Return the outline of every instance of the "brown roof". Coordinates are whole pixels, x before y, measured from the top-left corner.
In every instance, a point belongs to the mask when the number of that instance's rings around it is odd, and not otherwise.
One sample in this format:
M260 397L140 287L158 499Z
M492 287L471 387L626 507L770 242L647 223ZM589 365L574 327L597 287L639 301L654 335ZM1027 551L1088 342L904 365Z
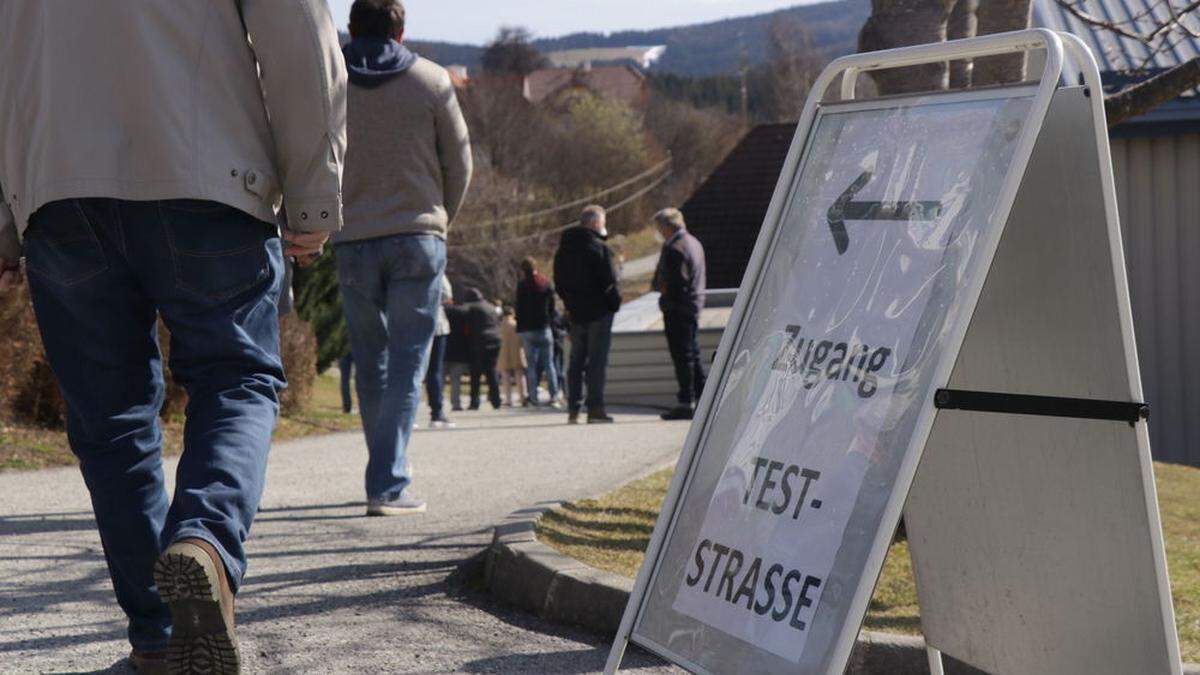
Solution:
M568 88L583 87L606 98L617 100L632 106L638 106L643 103L646 92L645 76L632 66L608 66L588 69L558 68L548 68L536 70L528 75L525 80L525 97L533 103L539 103Z
M714 289L739 287L772 197L796 129L796 123L760 125L750 130L746 135L682 207L688 228L704 245L707 262L707 286Z

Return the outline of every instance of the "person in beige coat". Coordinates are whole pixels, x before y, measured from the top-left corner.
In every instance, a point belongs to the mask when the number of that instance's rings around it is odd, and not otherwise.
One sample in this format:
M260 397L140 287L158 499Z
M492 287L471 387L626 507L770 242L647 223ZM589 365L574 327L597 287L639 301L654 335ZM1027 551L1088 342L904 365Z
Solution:
M500 328L501 336L501 348L497 368L500 372L506 405L510 407L514 406L513 394L517 393L519 405L527 405L529 401L526 384L525 372L528 366L522 343L517 327L514 310L506 306L503 310Z
M285 255L309 262L342 222L341 177L346 140L346 74L325 0L3 0L0 4L0 285L6 289L27 279L46 354L66 402L68 437L88 487L116 599L127 616L132 665L139 673L237 673L241 663L234 626L234 598L248 569L245 545L264 487L268 451L285 381L279 350L278 311ZM163 365L155 334L158 316L171 328L170 372L190 397L173 498L165 490L158 411L164 396Z

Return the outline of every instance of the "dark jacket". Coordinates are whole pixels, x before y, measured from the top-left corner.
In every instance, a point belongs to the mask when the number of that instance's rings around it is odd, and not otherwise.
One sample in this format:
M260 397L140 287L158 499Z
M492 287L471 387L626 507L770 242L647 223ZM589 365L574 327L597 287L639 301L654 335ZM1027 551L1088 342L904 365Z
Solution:
M520 282L517 288L515 307L517 326L517 332L541 332L550 326L556 307L554 286L545 276L536 272L532 278L524 279Z
M664 242L652 286L661 293L659 304L662 312L678 312L698 316L705 304L706 276L705 252L700 242L685 229L677 232Z
M467 310L463 306L455 305L446 305L445 310L450 326L450 332L447 337L446 349L444 361L450 363L470 363L469 341L467 327Z
M564 302L572 324L586 324L618 310L621 304L617 275L612 252L598 233L581 226L577 226L564 232L554 259L554 275L558 294Z
M493 349L499 349L502 341L499 328L498 313L495 306L483 299L482 294L476 289L467 289L464 295L465 320L470 352L474 354Z

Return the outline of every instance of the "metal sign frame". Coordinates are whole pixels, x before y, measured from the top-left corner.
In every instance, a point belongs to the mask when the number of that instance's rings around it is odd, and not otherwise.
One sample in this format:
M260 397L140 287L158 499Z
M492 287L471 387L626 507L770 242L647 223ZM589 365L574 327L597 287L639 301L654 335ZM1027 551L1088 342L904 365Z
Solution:
M712 381L724 384L730 371L732 351L743 335L744 321L757 298L768 256L781 230L794 186L805 161L811 134L823 109L863 105L886 107L922 97L878 99L869 103L844 103L854 100L856 78L861 73L928 63L1001 54L1045 50L1045 64L1026 120L982 246L982 264L990 267L1041 128L1062 75L1064 50L1082 67L1087 86L1100 93L1099 71L1090 52L1076 37L1039 29L849 56L834 61L820 75L811 90L746 273L745 280L728 324L733 329L724 336L713 367ZM964 293L958 312L947 319L951 330L948 353L933 373L935 384L925 394L916 428L910 439L847 616L836 643L832 664L839 673L848 661L894 529L899 520L922 453L937 414L936 393L948 382L987 276L981 273ZM678 515L678 509L692 479L700 449L704 446L721 386L707 387L701 400L652 536L606 666L607 674L617 671L629 640L697 673L707 671L659 646L638 638L634 631ZM1110 237L1114 228L1119 228L1101 96L1093 96L1094 116ZM1124 313L1130 311L1124 265L1119 245L1112 258L1119 285L1118 303ZM1127 360L1134 400L1141 400L1136 357ZM842 103L824 103L821 99L839 77ZM1122 336L1127 354L1134 354L1132 328L1122 324ZM930 663L935 673L941 673L940 653L930 648ZM933 94L938 97L988 95L970 91L959 94Z

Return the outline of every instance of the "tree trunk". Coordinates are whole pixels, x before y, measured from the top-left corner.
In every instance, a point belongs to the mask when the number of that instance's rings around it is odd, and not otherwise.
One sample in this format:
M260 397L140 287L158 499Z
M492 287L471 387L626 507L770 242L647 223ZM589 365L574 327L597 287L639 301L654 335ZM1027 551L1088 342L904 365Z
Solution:
M859 52L872 51L1024 29L1031 24L1031 1L1026 0L872 0L872 14L859 34ZM1023 53L960 61L873 72L872 76L881 95L943 89L948 85L956 88L1005 84L1025 80L1027 59ZM1113 126L1172 100L1189 90L1200 86L1200 56L1172 69L1129 87L1106 98L1105 105L1109 125Z
M952 40L974 37L977 31L977 22L976 13L978 8L979 0L957 0L948 19L947 30L947 39ZM970 87L972 82L973 63L971 59L960 59L949 63L949 85L951 89L961 89Z
M955 0L872 0L872 13L859 34L859 51L863 52L945 41L947 36L947 23ZM945 62L872 72L872 77L882 95L944 89L948 83L948 70Z
M977 25L977 35L984 35L1026 29L1031 25L1031 0L981 0L976 11ZM979 58L975 60L972 76L972 85L977 87L1018 82L1025 78L1026 66L1026 53L1021 53Z

